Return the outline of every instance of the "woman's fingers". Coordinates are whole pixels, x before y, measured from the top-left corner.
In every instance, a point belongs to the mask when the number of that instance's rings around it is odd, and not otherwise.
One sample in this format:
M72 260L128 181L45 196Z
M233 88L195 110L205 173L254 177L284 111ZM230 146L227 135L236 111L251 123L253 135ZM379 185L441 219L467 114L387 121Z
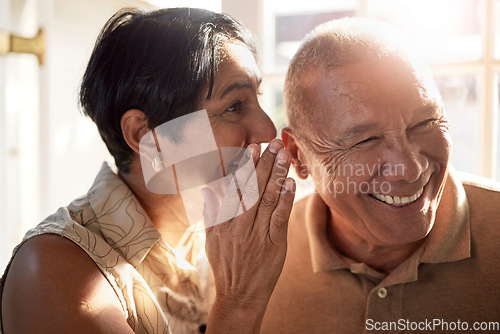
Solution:
M259 157L260 149L258 145L252 144L247 149L247 157L241 160L237 170L233 174L226 176L228 184L225 188L223 198L219 198L221 202L218 211L217 217L211 225L220 224L232 220L233 227L237 233L241 233L245 234L253 229L254 220L258 211L262 211L262 217L260 221L267 220L267 230L272 212L278 203L282 184L287 175L291 157L287 150L282 149L283 145L282 140L273 140L260 158ZM276 160L277 154L280 149L283 151L279 156L280 158ZM245 217L237 218L245 212ZM279 164L274 163L279 160Z
M276 157L279 150L283 148L283 144L281 140L275 138L268 146L260 158L256 163L256 167L252 170L252 174L248 178L245 184L241 186L242 194L242 201L245 207L246 211L251 211L255 215L259 207L255 204L261 205L262 197L273 172L277 172L286 174L289 170L278 170L274 169ZM266 200L274 200L274 198L266 198Z
M275 153L275 158L273 162L271 172L267 182L262 185L258 185L261 190L261 194L260 201L256 209L256 217L254 225L254 229L261 235L266 234L270 227L271 218L279 202L284 200L288 200L288 197L281 200L283 183L287 176L291 160L291 155L289 151L285 149L280 149L276 155ZM259 166L257 166L257 172L259 172ZM283 211L283 206L279 208ZM267 164L264 168L268 168ZM288 203L291 207L291 203Z
M260 146L256 144L250 144L247 148L247 150L251 156L254 162L254 166L257 165L258 162L260 157Z
M267 148L262 155L257 164L256 167L258 183L258 187L262 196L264 190L269 179L274 166L276 158L278 153L284 146L283 142L279 139L275 139L270 142Z
M271 216L269 230L269 235L272 245L279 245L286 244L287 236L288 222L294 199L296 186L295 181L291 178L286 178L283 184L279 201L276 207Z
M283 142L275 138L268 146L259 159L260 146L252 144L247 149L247 159L242 159L233 177L227 179L231 181L226 188L223 198L219 198L209 189L203 189L203 195L205 203L204 212L206 227L228 222L236 235L244 236L254 233L261 236L267 234L273 219L275 227L286 226L283 220L288 218L293 201L294 185L293 179L288 182L287 192L283 186L287 176L291 161L291 155L289 151L283 148Z

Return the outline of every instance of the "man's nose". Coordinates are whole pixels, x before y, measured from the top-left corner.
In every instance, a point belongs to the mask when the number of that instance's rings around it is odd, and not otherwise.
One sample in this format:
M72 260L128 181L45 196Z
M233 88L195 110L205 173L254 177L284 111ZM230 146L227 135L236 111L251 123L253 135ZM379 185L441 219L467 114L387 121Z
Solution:
M406 136L401 136L393 140L388 141L382 155L383 162L382 167L382 172L386 181L405 181L409 183L417 181L422 174L428 167L429 162L427 157L421 151L421 147L416 143L410 142Z

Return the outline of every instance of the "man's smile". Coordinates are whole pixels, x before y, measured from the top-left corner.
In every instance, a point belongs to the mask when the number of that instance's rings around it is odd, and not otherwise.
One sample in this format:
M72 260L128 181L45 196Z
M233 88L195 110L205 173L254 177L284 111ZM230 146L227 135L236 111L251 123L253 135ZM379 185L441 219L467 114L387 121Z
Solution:
M422 194L424 190L423 186L422 188L412 195L408 196L401 196L377 194L370 194L370 195L378 200L391 205L396 206L403 206L411 203L417 200Z

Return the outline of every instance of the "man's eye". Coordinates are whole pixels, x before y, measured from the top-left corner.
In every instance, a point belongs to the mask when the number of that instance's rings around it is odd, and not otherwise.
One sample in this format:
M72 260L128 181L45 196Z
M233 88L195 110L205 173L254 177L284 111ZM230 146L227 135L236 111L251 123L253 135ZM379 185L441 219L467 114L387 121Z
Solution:
M239 102L234 103L224 111L228 112L240 112L242 108L242 102L238 101Z
M375 137L370 137L366 139L359 142L354 145L355 146L360 146L366 144L375 140L377 138Z
M438 120L434 118L429 118L431 119L427 119L417 124L416 127L423 127L421 128L429 127L437 123Z

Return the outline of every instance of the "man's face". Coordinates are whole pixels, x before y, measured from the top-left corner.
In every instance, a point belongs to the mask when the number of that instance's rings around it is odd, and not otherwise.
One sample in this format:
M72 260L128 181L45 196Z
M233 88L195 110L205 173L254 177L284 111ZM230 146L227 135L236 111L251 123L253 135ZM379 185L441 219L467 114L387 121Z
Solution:
M451 149L451 142L446 116L436 92L429 83L416 75L399 61L386 59L375 62L358 63L341 67L319 68L309 71L305 79L307 102L314 115L304 131L309 145L301 143L303 159L320 195L329 207L336 230L357 235L370 247L404 244L414 242L425 237L432 227L441 194L444 186Z

